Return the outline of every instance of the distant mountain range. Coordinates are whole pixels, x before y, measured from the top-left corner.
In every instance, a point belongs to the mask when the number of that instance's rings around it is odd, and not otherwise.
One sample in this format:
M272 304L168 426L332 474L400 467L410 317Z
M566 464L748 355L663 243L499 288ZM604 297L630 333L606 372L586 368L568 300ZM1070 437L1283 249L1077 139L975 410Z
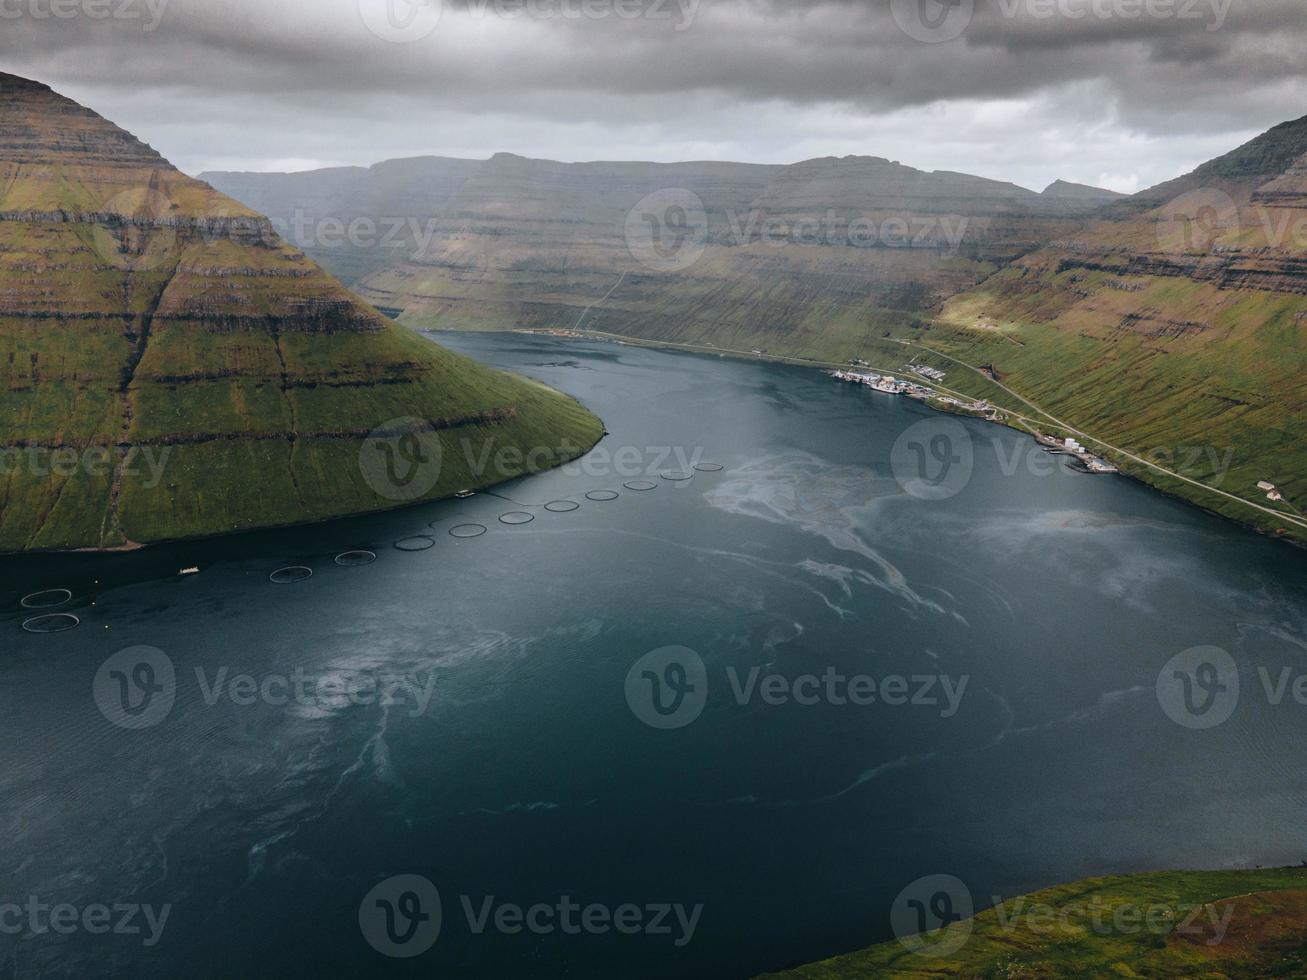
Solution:
M1008 183L955 173L929 173L876 157L826 158L781 167L725 163L557 163L501 154L484 161L421 158L300 174L205 174L212 184L270 215L312 255L372 304L416 327L473 329L538 328L591 331L726 351L754 351L840 364L855 359L896 371L912 358L948 372L947 387L1005 408L1012 423L1037 431L1084 436L1129 474L1248 523L1307 541L1307 446L1301 436L1307 413L1307 119L1285 124L1186 175L1129 197L1060 180L1039 194ZM405 227L384 243L342 233L371 222Z
M384 319L277 236L267 219L176 170L146 144L41 84L0 74L0 418L0 551L109 548L322 519L395 506L501 480L586 450L601 436L601 423L568 397L453 354ZM470 472L485 446L521 451L513 472Z
M1059 182L1040 195L1012 184L962 174L925 172L877 157L822 158L788 166L706 162L677 164L607 162L570 164L501 154L482 161L427 157L299 174L204 173L201 179L273 217L287 237L367 299L411 326L444 328L575 327L667 340L711 339L722 346L751 347L779 333L799 342L837 328L860 337L927 310L1041 243L1071 232L1100 206L1120 197L1112 192ZM688 238L674 262L632 247L628 218L641 202L674 245L678 221L687 221Z

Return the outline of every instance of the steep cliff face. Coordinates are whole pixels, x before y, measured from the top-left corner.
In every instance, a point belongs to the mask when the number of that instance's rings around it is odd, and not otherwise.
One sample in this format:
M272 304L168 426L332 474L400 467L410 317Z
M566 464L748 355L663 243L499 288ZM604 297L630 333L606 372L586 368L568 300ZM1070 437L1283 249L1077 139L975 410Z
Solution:
M785 167L728 163L560 163L501 154L481 163L431 158L386 163L370 169L298 175L206 174L215 185L299 228L291 236L329 268L337 269L363 297L415 325L458 328L579 327L653 339L716 344L722 347L820 347L830 341L844 346L880 333L886 324L923 314L949 295L975 284L1006 260L1076 228L1103 203L1096 197L1039 195L1011 184L953 173L929 173L876 157L824 158ZM363 245L339 233L335 220L346 226L369 221L407 225L382 244L379 234Z
M568 398L456 356L381 318L279 237L267 218L174 169L150 148L93 113L33 82L0 74L0 420L0 550L114 547L357 513L439 496L517 474L470 472L463 445L541 449L517 470L553 464L594 444L601 424ZM414 456L443 458L416 483L389 487L371 471L370 452L384 456L386 440L403 438Z

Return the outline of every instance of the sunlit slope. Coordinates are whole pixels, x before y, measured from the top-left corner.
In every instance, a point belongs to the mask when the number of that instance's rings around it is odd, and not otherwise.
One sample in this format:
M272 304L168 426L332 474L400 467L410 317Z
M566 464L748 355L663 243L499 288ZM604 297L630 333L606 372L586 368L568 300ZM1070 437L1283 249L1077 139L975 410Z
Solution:
M0 420L0 550L102 548L329 518L429 499L548 466L588 449L601 435L601 423L575 402L534 383L477 365L384 320L278 237L264 218L176 170L150 149L106 121L35 83L0 75ZM362 460L367 435L380 427L397 439L399 426L441 442L438 480L419 496L377 488ZM487 458L508 464L475 471L468 461Z

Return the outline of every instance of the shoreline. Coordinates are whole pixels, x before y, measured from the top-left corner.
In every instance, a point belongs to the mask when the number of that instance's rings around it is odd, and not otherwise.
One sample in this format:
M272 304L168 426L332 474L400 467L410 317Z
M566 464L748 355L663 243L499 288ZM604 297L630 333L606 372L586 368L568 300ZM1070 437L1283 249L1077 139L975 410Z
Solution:
M699 354L714 354L720 357L749 361L758 361L829 370L851 370L853 365L811 358L771 354L766 351L746 351L703 345L651 340L597 331L518 328L508 330L462 331L425 328L424 333L496 333L503 332L562 340L586 340ZM1115 467L1116 473L1090 473L1085 475L1118 475L1159 494L1272 540L1286 543L1300 550L1307 549L1307 528L1300 528L1298 533L1279 533L1247 520L1224 513L1171 489L1152 482L1122 466L1121 460L1109 460ZM914 400L936 411L999 425L1038 440L1037 434L1011 420L1030 421L1011 410L999 408L1006 418L999 420L964 411L941 401L915 397ZM1144 461L1138 465L1154 470L1170 479L1185 482L1189 479ZM1082 437L1108 448L1109 453L1121 452L1092 435L1080 433ZM1232 499L1255 509L1262 509L1254 502L1230 494ZM939 389L959 399L972 397L939 385ZM855 369L875 372L889 369L860 364ZM1228 492L1199 484L1207 492L1220 495Z

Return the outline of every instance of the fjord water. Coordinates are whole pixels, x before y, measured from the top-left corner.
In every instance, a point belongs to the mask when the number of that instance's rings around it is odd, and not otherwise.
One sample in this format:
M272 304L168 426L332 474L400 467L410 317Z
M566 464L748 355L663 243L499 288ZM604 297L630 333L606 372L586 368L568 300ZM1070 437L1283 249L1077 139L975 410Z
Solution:
M512 335L441 335L443 344L566 390L603 417L611 433L587 462L467 499L325 525L119 555L6 558L0 565L3 595L0 902L171 906L162 935L0 934L5 976L253 976L744 977L890 938L890 904L921 875L956 875L981 906L1045 885L1113 871L1290 863L1307 858L1305 706L1267 700L1256 669L1306 669L1304 555L1121 479L1053 469L1025 435L967 420L975 470L961 492L941 500L906 494L891 470L892 446L909 425L941 417L914 403L839 384L811 369ZM756 690L743 705L732 688L755 668L790 679L826 673L968 678L954 713L936 687L934 704L769 703ZM435 678L429 705L207 701L203 677L325 675ZM691 939L671 915L669 934L474 931L463 905L489 906L619 905L703 907ZM1173 722L1154 693L1159 670L1185 648L1212 645L1230 651L1243 682L1236 710L1225 724L1203 730ZM386 959L363 937L359 906L377 884L406 873L430 879L442 896L440 938L420 957ZM671 645L694 649L706 664L707 701L697 721L665 731L642 722L624 695L628 672L644 654ZM161 649L177 672L175 704L155 726L133 731L110 723L92 693L105 658L137 644ZM23 633L19 597L43 587L69 587L81 628L52 636ZM724 465L684 483L662 478L685 465L663 446ZM313 568L311 580L277 586L268 574L290 563ZM332 556L357 547L377 551L375 564L340 568ZM393 542L423 533L435 546L408 553ZM532 506L559 498L581 503L567 514ZM466 540L447 532L469 522L489 530ZM500 524L507 511L534 513L528 525ZM622 486L638 477L658 485L642 493Z

